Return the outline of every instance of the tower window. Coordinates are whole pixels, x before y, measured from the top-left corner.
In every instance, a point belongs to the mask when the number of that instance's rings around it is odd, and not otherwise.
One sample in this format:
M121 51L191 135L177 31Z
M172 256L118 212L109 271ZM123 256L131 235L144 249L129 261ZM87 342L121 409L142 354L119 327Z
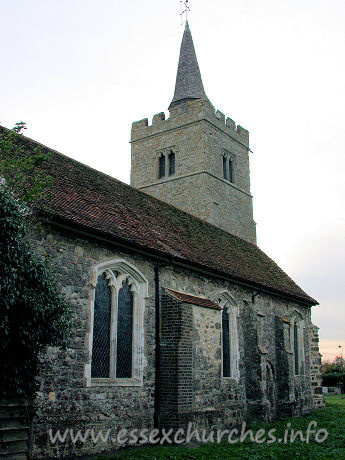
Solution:
M223 177L224 179L228 179L227 172L227 161L225 156L223 156Z
M234 155L227 151L226 150L222 157L223 165L223 178L228 181L232 183L236 182L235 181L235 160Z
M229 166L229 181L233 183L234 181L234 175L233 166L233 162L232 158L229 158L228 164Z
M174 175L175 173L175 153L171 150L169 155L168 158L168 170L169 176Z
M161 178L165 176L165 155L161 154L159 158L159 175L158 173L159 178Z

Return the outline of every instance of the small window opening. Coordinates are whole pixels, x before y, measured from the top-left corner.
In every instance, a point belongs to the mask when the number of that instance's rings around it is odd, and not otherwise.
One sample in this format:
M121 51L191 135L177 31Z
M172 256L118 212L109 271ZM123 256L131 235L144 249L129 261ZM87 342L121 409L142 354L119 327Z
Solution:
M299 353L298 328L296 322L294 324L294 351L295 369L295 375L299 375Z
M175 153L171 150L169 155L168 158L169 168L169 172L168 170L169 176L176 174L175 173Z
M227 174L227 163L226 158L227 157L223 156L223 177L224 179L228 179Z
M234 182L234 178L233 175L234 177L233 170L233 161L230 157L229 162L229 180L230 182Z
M229 322L229 317L228 312L226 308L224 308L222 312L222 331L223 335L222 339L223 353L223 377L230 377L231 373L230 366L230 345Z
M159 178L161 178L165 176L165 156L162 154L159 158Z

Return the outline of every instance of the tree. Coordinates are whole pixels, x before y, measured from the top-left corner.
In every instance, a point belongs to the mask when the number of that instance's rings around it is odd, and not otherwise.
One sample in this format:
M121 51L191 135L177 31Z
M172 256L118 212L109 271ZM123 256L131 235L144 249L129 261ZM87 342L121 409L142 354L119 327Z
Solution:
M32 207L47 198L51 180L39 167L48 158L38 148L31 155L27 154L20 137L25 124L20 123L11 131L2 129L0 133L0 337L0 366L3 377L0 381L0 392L3 397L31 397L35 390L35 378L38 372L39 354L47 346L65 346L70 325L70 311L68 305L62 298L49 268L48 262L38 257L29 245L28 237L33 220Z
M335 386L341 383L345 384L344 365L344 361L342 357L338 356L333 362L327 361L322 362L322 382L323 386Z

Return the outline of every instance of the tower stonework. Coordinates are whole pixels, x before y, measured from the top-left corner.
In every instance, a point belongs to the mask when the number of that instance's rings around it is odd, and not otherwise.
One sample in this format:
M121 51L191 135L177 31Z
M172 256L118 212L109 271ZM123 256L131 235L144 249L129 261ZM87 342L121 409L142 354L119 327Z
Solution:
M154 116L150 127L147 118L133 123L131 135L132 152L131 165L131 185L225 230L256 244L256 233L253 218L252 197L250 191L249 162L249 135L247 130L236 125L234 121L215 110L205 93L190 31L187 22L182 41L174 97L169 107L170 116L167 120L163 111Z

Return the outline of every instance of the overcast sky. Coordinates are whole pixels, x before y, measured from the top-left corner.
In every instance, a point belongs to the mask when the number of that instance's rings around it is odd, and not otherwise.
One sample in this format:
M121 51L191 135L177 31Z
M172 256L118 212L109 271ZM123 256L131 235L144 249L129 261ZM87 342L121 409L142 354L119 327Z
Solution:
M251 189L254 196L254 216L257 223L258 245L272 258L309 294L321 303L313 309L313 320L320 328L321 350L325 358L334 358L339 344L345 346L345 111L345 0L190 0L189 21L206 92L214 106L250 131L251 157ZM133 121L167 110L173 95L179 50L183 29L180 23L180 0L15 0L0 0L0 123L10 128L21 119L28 124L27 136L128 183L130 164L130 128Z

